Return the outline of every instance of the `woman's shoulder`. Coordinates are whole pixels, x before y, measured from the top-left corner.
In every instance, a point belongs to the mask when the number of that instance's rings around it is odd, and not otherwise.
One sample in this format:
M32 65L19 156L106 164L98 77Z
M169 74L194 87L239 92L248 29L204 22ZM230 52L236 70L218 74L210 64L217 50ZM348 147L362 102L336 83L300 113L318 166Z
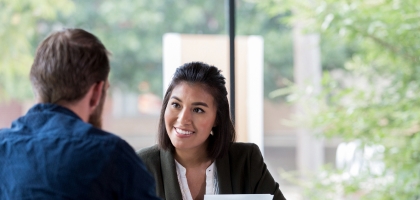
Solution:
M252 143L235 142L234 142L231 145L230 150L251 150L255 148L259 148L258 147L256 144Z
M141 149L136 152L139 157L143 160L148 160L156 158L159 158L160 152L160 150L158 146L156 145L153 146Z
M229 149L229 154L234 155L239 155L237 156L244 155L249 155L257 153L258 154L262 154L259 152L261 152L259 148L256 144L252 143L245 143L239 142L235 142L233 143L232 143Z

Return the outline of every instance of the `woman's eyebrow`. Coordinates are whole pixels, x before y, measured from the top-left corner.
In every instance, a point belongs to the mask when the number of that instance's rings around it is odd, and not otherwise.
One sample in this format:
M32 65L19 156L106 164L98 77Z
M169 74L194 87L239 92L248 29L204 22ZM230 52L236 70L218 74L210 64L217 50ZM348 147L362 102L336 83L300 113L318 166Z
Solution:
M174 99L180 102L181 102L183 101L179 98L175 96L173 96L169 99Z
M208 107L208 104L203 102L196 102L192 103L192 105L197 106L201 106ZM173 96L169 99L174 99L180 102L181 102L183 101L179 98L175 96Z
M208 105L206 103L202 102L195 102L191 105L196 105L197 106L198 105L206 107L208 107Z

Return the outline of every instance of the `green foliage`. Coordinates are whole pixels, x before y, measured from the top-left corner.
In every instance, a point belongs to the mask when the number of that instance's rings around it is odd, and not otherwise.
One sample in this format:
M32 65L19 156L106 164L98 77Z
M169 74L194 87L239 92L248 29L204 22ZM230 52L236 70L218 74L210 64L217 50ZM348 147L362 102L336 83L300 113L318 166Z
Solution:
M301 0L287 1L266 0L264 4L273 6L272 10L281 10L273 7L279 7L287 5L287 9L293 10L294 15L289 22L303 21L308 27L308 32L320 32L324 40L339 41L351 47L351 58L347 60L344 70L339 73L337 71L325 72L323 79L323 93L307 101L312 103L307 112L310 118L309 125L315 128L323 130L321 135L328 138L339 137L347 141L359 140L365 145L380 145L384 147L381 161L386 165L384 174L378 175L370 173L362 174L351 179L337 181L331 184L322 181L342 177L344 172L329 169L322 172L329 174L320 181L316 181L313 188L320 191L328 191L319 199L337 199L329 196L329 189L339 187L342 191L339 198L382 199L420 199L420 96L418 92L420 88L420 41L417 33L420 27L420 7L417 0L355 0L351 1L341 0ZM375 181L385 179L390 176L393 181L383 181L379 184ZM371 183L378 184L372 187L366 187ZM324 58L335 55L323 54ZM315 109L312 101L317 102Z
M288 86L288 83L293 80L293 51L292 34L290 27L280 20L289 15L288 13L277 13L272 15L266 12L266 10L260 5L258 1L247 0L243 2L239 1L237 7L237 35L261 35L264 39L264 96L268 97L270 92L276 89ZM272 100L283 100L280 98L275 98L277 99L269 98Z
M25 99L31 96L28 74L35 48L43 38L53 31L66 27L74 27L83 28L97 35L112 53L111 64L111 83L123 89L135 92L151 92L162 95L162 35L169 32L189 34L227 34L226 15L225 3L201 0L192 2L187 0L165 0L151 1L141 0L137 1L129 0L122 0L117 2L109 0L99 0L85 1L79 0L54 2L46 0L34 2L27 0L8 1L0 0L0 14L3 28L0 29L0 37L4 41L1 49L0 80L0 93L2 98L12 98ZM278 87L282 87L284 79L292 80L292 47L290 30L279 21L285 14L271 16L261 10L255 2L245 1L237 1L237 35L262 35L265 40L265 94Z
M162 91L162 37L164 33L173 32L188 34L227 34L226 14L225 1L220 2L200 0L196 1L180 0L160 0L152 1L140 0L136 1L130 0L113 1L109 0L95 0L87 1L79 0L54 2L46 0L34 2L27 0L8 1L0 0L0 14L3 27L0 32L0 37L4 42L1 51L0 77L0 93L2 97L24 99L31 96L28 72L32 61L35 48L43 38L53 31L66 27L84 28L98 36L112 53L111 64L111 84L122 89L137 93L150 92L161 95ZM292 43L290 29L279 20L288 14L268 15L257 3L250 1L237 1L236 14L237 35L262 35L265 41L265 63L264 67L265 75L265 95L279 87L284 87L285 80L293 80L292 67Z
M45 20L50 20L55 18L59 12L67 15L73 9L73 4L70 0L65 0L57 2L49 0L32 1L24 0L0 0L0 37L2 41L0 48L0 101L12 98L22 99L31 97L30 87L28 75L30 67L32 63L34 49L32 42L36 39L41 27L38 26L38 22Z

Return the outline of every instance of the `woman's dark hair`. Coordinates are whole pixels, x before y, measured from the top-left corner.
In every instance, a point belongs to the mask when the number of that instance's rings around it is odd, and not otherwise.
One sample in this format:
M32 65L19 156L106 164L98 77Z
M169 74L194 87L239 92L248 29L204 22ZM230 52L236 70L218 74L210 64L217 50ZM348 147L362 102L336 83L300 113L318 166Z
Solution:
M207 150L208 156L212 159L216 159L221 157L226 154L231 143L235 141L235 130L229 114L229 103L227 97L227 91L225 85L225 78L221 73L221 71L217 68L201 62L190 62L192 63L187 63L176 69L176 71L168 88L165 94L159 120L158 135L158 143L160 148L174 152L175 148L171 142L166 130L164 118L165 111L170 97L173 90L176 86L183 82L194 84L201 84L213 97L217 107L216 120L216 126L212 128L213 135L210 135L208 139L208 145Z

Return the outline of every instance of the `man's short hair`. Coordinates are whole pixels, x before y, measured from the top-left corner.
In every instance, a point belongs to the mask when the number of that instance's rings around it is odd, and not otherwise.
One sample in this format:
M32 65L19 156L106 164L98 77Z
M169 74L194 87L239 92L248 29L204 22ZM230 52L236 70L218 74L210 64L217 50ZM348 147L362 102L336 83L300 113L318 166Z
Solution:
M82 29L64 29L64 30L52 33L38 46L33 64L30 73L30 78L37 97L40 103L56 103L60 101L73 102L81 99L87 92L94 83L107 80L110 69L109 59L108 57L109 53L99 39L92 34Z

